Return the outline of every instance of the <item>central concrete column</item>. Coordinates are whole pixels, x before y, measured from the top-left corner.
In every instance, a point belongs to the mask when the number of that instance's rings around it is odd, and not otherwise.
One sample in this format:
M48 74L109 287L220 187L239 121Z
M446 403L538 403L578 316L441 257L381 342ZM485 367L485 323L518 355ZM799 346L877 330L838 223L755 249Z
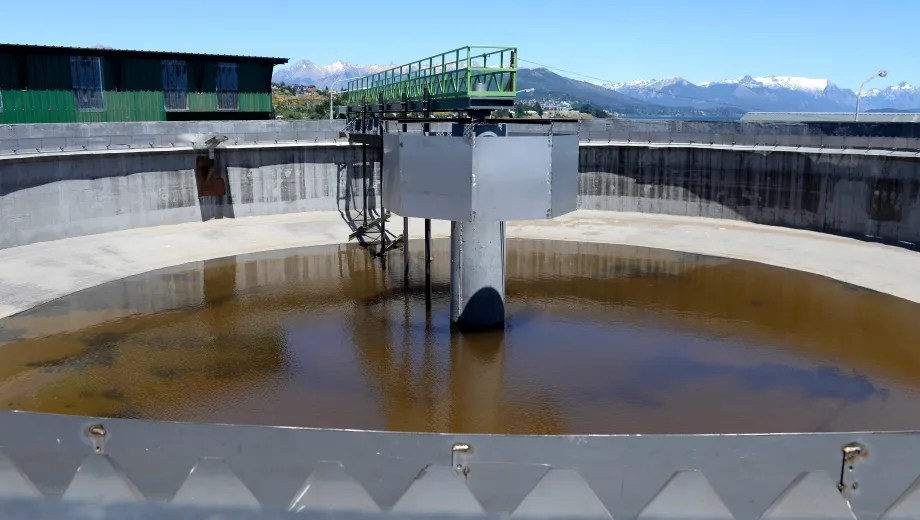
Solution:
M454 221L451 228L451 319L460 329L492 328L501 326L505 319L504 296L505 279L504 275L505 261L505 222L488 220L462 222Z

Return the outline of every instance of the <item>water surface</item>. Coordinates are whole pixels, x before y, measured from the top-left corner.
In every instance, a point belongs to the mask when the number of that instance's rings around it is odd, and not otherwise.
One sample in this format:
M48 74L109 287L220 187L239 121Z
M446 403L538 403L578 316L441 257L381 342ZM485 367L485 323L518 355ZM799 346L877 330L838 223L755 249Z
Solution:
M188 264L124 279L74 294L0 322L0 404L2 408L74 414L176 420L417 431L564 434L868 430L920 428L920 305L813 275L753 263L636 247L547 241L509 240L507 264L507 322L505 330L473 334L452 333L449 326L448 241L435 241L433 307L426 311L422 288L420 244L413 242L409 286L402 279L402 254L395 251L385 272L358 247L328 246L259 253Z

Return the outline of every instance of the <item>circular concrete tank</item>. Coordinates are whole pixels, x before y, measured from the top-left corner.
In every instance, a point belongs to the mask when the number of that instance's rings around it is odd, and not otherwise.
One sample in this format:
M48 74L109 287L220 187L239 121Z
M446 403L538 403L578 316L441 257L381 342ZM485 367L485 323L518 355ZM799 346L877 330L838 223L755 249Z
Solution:
M42 145L67 134L67 125L30 129L36 153L11 152L0 157L0 176L19 179L2 197L16 226L4 227L0 252L0 311L5 367L0 389L5 407L68 413L430 431L535 432L651 432L764 431L917 427L911 414L898 412L912 403L914 318L920 297L917 252L817 234L700 217L742 218L797 227L823 226L840 234L854 231L831 222L830 195L804 193L780 208L785 196L752 176L751 193L738 198L699 179L684 185L699 201L673 190L645 190L630 167L646 153L657 153L656 168L672 160L697 163L713 154L711 168L726 173L724 157L738 153L747 171L799 176L800 165L825 164L827 179L850 175L855 166L899 175L908 159L865 154L827 163L828 152L777 151L759 163L755 151L623 148L590 140L581 144L579 207L694 214L695 218L583 210L552 221L509 223L507 325L501 330L475 335L452 334L440 314L450 308L438 291L431 313L419 308L420 244L410 247L413 266L407 286L399 269L383 270L359 249L259 251L344 242L366 188L371 211L378 210L379 156L328 135L322 123L243 125L215 150L204 152L199 146L217 127L194 124L102 125L79 130L73 149ZM873 228L872 235L889 241L914 236L911 212L873 205L866 217L902 220ZM831 190L831 182L793 178L779 181L806 190ZM443 241L435 267L437 288L447 286ZM334 378L335 367L361 374ZM417 238L422 226L413 221L410 236ZM371 179L362 186L365 157ZM195 180L201 172L210 174L208 185ZM160 134L148 144L136 135ZM361 369L359 351L372 357Z
M344 247L363 197L379 212L379 155L346 142L338 122L145 123L5 126L0 141L0 385L5 407L141 418L148 417L458 432L427 434L208 424L0 411L0 462L6 483L61 508L78 495L136 499L213 506L308 510L318 504L350 512L356 493L370 493L369 510L445 515L466 512L641 518L688 513L703 518L803 516L910 517L917 496L916 321L920 290L920 188L916 177L917 139L837 136L810 125L748 126L738 123L597 121L580 124L578 211L552 221L508 223L508 327L482 336L451 335L446 312L446 226L435 220L437 297L429 320L416 280L404 288L398 251L384 273L363 251ZM536 432L703 431L705 435L475 435L464 431ZM709 435L721 431L780 431L785 429L826 430L823 434ZM421 270L420 245L411 241L413 280ZM228 138L211 154L199 147L217 134ZM412 220L408 236L420 239L423 223ZM908 432L854 431L906 428Z

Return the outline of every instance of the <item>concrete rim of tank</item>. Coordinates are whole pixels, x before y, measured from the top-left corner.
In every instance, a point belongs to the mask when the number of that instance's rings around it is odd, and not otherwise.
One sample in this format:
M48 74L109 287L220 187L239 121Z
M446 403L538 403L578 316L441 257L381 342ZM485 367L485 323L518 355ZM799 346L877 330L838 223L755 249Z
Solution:
M261 251L346 243L350 230L337 211L314 212L252 217L142 228L69 238L0 250L0 319L81 290L126 277L189 262ZM752 261L816 274L920 303L920 252L898 247L815 232L720 219L581 210L550 221L530 221L507 223L508 238L559 240L632 245ZM433 221L433 237L449 237L449 222ZM420 220L410 219L410 239L422 238L423 227ZM400 219L392 218L391 223L401 232Z

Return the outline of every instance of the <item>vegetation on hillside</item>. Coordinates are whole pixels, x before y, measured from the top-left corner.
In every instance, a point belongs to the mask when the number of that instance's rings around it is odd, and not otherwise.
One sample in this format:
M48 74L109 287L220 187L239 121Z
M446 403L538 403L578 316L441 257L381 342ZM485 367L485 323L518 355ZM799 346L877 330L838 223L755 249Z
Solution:
M589 103L583 103L578 105L573 108L579 112L590 115L596 118L605 118L610 117L610 114L606 111Z
M314 87L307 87L296 85L288 85L281 83L272 85L272 101L275 114L283 119L329 119L329 100L330 92L328 88L319 90ZM339 106L345 102L340 94L333 94L333 106Z
M515 117L522 118L535 113L538 117L543 117L544 113L544 109L539 102L528 103L526 102L519 102L515 104Z
M608 118L616 116L591 103L580 103L575 105L570 109L558 109L546 108L538 101L528 102L524 100L515 104L514 111L514 117L518 118L537 117L562 118L576 118L580 119L591 118Z

